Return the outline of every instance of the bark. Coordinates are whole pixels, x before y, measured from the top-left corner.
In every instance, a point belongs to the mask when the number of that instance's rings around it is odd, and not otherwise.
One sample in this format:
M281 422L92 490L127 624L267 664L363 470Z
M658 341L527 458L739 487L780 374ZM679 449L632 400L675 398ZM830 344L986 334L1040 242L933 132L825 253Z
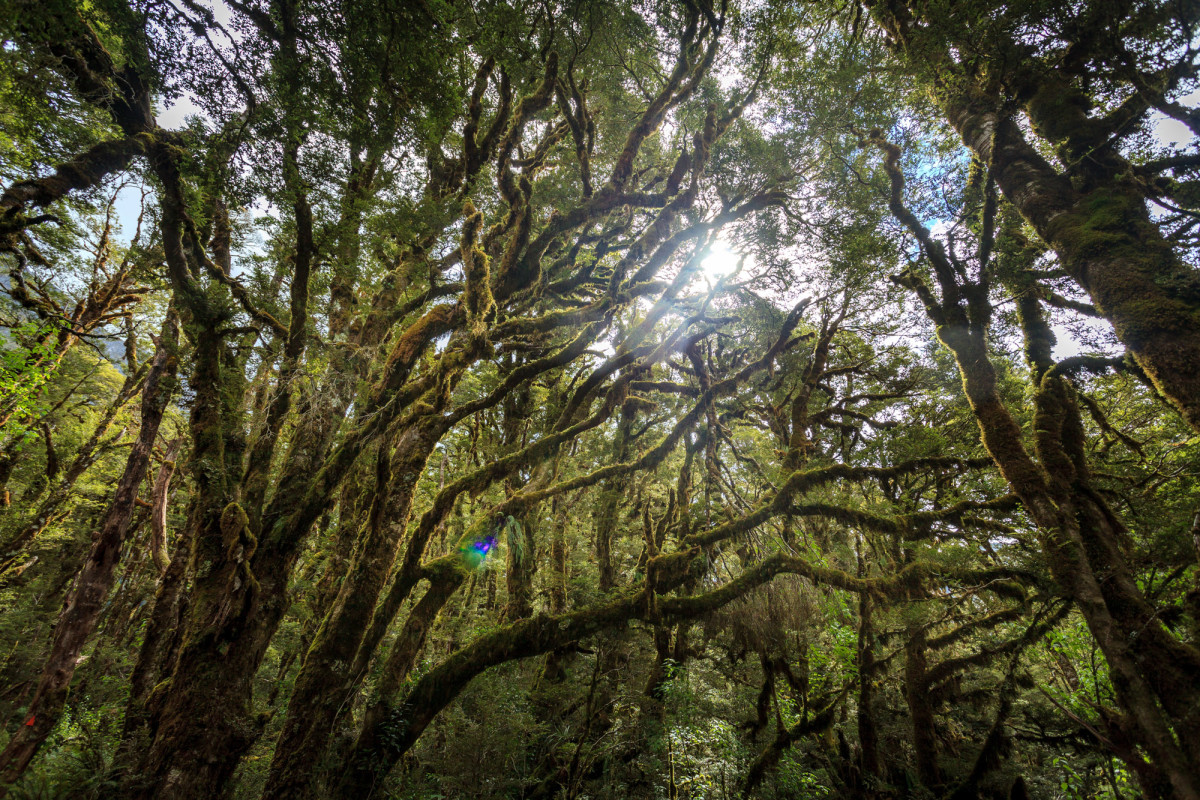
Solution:
M407 678L441 609L462 584L464 576L456 569L432 580L429 587L410 613L381 670L381 679L374 697L365 709L359 735L346 764L354 764L360 761L362 753L376 751L387 746L385 742L393 725L394 708ZM365 787L360 783L354 789L343 779L342 786L330 796L353 796L358 791L373 786L375 780L368 778L370 784Z
M515 621L530 616L533 611L533 580L536 569L536 543L534 527L537 516L537 507L535 506L514 519L520 527L519 531L511 525L504 526L507 539L505 579L508 598L502 617L508 621ZM503 421L503 451L508 454L521 449L526 431L526 422L532 413L530 395L527 387L509 394L502 405ZM505 481L506 496L510 497L524 487L525 483L518 474L512 474ZM507 372L516 365L510 363Z
M1188 298L1197 279L1150 218L1145 198L1114 180L1078 191L1062 178L1025 141L1015 122L962 101L948 108L950 121L985 163L993 163L997 184L1058 255L1065 269L1090 296L1098 312L1113 325L1115 333L1162 394L1173 403L1190 426L1200 431L1200 372L1194 366L1200 362L1200 304ZM1062 113L1062 107L1038 108L1038 115Z
M878 744L878 733L874 715L875 641L870 596L864 593L860 597L860 620L858 644L858 667L859 691L856 723L861 751L861 770L867 781L867 788L873 786L872 780L880 777L880 766Z
M23 214L26 206L44 207L64 197L71 192L96 186L109 174L125 169L133 158L145 149L142 140L131 138L99 142L73 159L58 166L53 174L39 179L19 182L8 188L0 197L0 242L30 224Z
M436 306L396 340L387 370L360 416L361 421L329 455L325 452L335 427L325 415L311 413L297 426L283 473L255 535L249 516L238 502L221 503L215 498L228 497L224 489L208 492L196 540L196 575L183 640L170 683L165 686L150 727L157 735L137 767L141 784L129 788L132 797L151 797L162 791L177 797L209 797L216 787L225 787L243 753L261 732L250 708L252 679L289 604L286 587L303 538L331 501L357 457L408 404L395 396L382 414L382 397L399 387L417 359L454 313L452 306ZM219 385L218 373L197 380L197 386ZM194 433L210 426L192 424ZM470 361L458 361L455 366L462 369Z
M560 496L556 496L552 503L552 529L550 552L550 572L547 590L549 601L549 612L557 616L567 611L568 560L567 526L570 518L569 511L573 503L565 503ZM542 679L559 683L566 675L565 666L574 653L556 651L548 654L542 672Z
M629 593L601 607L554 617L542 615L511 624L457 651L435 669L423 676L400 702L400 690L408 671L392 667L411 666L416 654L410 646L403 654L398 646L392 653L382 675L389 676L388 685L379 685L379 701L368 708L361 732L347 763L347 771L331 798L371 797L377 789L379 781L418 738L437 713L459 693L473 677L489 667L513 659L538 655L625 623L627 619L648 615L645 593ZM454 583L455 570L439 581L435 579L406 624L427 629L445 599L443 595ZM664 581L674 585L681 583L690 559L677 556L666 560L672 568L664 567ZM439 593L425 609L421 607L436 589ZM405 639L415 643L416 636Z
M241 756L261 732L250 711L251 682L269 642L269 633L260 620L282 614L282 607L263 608L260 583L246 564L255 544L248 533L247 516L235 501L221 509L205 503L199 507L194 547L196 572L172 672L154 689L147 726L154 736L131 773L124 791L129 798L178 797L209 797L223 792ZM246 612L259 609L257 616Z
M135 507L138 487L144 478L163 415L173 391L177 360L177 323L169 311L143 390L140 433L128 457L123 475L119 480L113 501L94 534L92 547L55 629L55 638L37 689L27 711L27 721L13 737L0 757L0 779L9 786L20 776L58 721L83 648L95 627L113 580L114 572ZM0 797L8 790L0 788Z
M323 511L360 454L408 404L394 397L381 414L382 398L404 377L453 313L453 307L437 306L397 339L386 371L361 417L364 421L349 432L341 445L326 457L325 450L335 427L325 415L307 415L294 433L286 467L262 521L260 538L251 533L250 520L237 502L207 508L197 536L197 561L198 567L184 639L172 676L151 725L157 736L137 770L143 777L139 786L129 788L135 797L150 797L162 790L179 797L208 797L215 787L225 787L242 754L261 732L250 711L251 681L288 606L287 582L304 536ZM450 368L434 373L451 383L479 351L448 353ZM436 425L450 425L454 417L440 417Z
M549 599L550 613L559 614L565 612L567 607L568 557L567 527L569 520L568 513L570 506L564 504L562 510L554 515L553 530L551 541L550 562ZM560 498L556 497L554 501L554 507L557 511L560 504Z
M508 599L503 615L505 620L514 621L528 617L533 613L533 581L536 568L536 540L534 527L535 511L522 516L518 521L521 527L518 533L510 529L507 534L510 540L506 555L506 584Z
M231 420L229 400L237 394L237 376L231 374L221 328L225 320L194 281L184 246L198 244L192 240L173 152L162 148L155 152L151 161L164 185L161 227L164 252L185 327L194 347L193 370L189 383L195 393L189 425L192 437L192 456L189 470L195 491L191 515L194 579L172 674L155 692L157 697L145 726L154 736L128 775L123 791L130 799L155 796L202 797L222 790L236 763L236 755L252 742L256 731L248 716L249 683L259 663L252 648L231 649L230 645L243 637L265 649L266 643L254 638L258 630L242 630L258 595L259 584L247 565L257 546L244 509L230 499L237 475L227 460L243 447L240 432ZM226 655L221 669L214 669L218 653Z
M1155 764L1171 781L1179 798L1197 798L1198 774L1191 762L1197 743L1197 688L1200 684L1200 659L1193 648L1175 639L1162 625L1136 585L1123 554L1113 512L1101 506L1055 438L1061 439L1064 422L1073 418L1077 426L1078 414L1038 392L1038 429L1050 432L1039 441L1040 454L1049 471L1044 474L1023 448L1020 429L996 395L995 375L980 339L955 326L944 326L939 335L957 354L966 391L980 425L985 445L1040 528L1042 546L1052 575L1077 604L1108 663L1118 699ZM1061 378L1050 375L1042 381L1065 391Z
M619 475L605 482L602 488L600 507L596 514L595 535L595 552L599 571L598 586L601 592L609 592L616 584L616 566L613 562L612 543L618 528L620 509L628 484L627 476ZM622 408L612 446L612 463L623 463L629 456L629 439L636 414L636 407L627 402Z
M1034 421L1037 462L1025 448L1021 429L999 396L996 372L989 359L987 336L992 311L985 284L961 284L942 247L903 205L904 178L898 167L899 148L877 140L887 155L884 166L891 180L890 209L920 239L941 289L941 300L911 269L895 279L916 293L936 327L939 340L955 355L965 393L980 428L982 442L1038 528L1039 543L1051 575L1077 605L1108 664L1116 696L1138 744L1148 752L1153 768L1173 786L1178 800L1200 799L1200 651L1172 635L1138 587L1121 542L1124 531L1117 517L1090 483L1084 432L1073 389L1054 369L1049 357L1053 336L1032 293L1018 291L1018 313L1033 371Z
M137 754L150 740L152 732L149 727L151 720L149 705L155 688L165 676L170 675L179 644L183 622L187 606L185 591L190 572L197 523L194 506L184 528L178 536L167 568L160 579L135 666L130 677L130 694L125 711L117 763L127 765L135 763Z
M665 699L668 680L667 671L667 662L672 658L671 639L671 631L669 627L659 625L654 628L653 635L653 640L655 655L644 690L645 696L661 701ZM657 710L660 715L665 711L661 706Z

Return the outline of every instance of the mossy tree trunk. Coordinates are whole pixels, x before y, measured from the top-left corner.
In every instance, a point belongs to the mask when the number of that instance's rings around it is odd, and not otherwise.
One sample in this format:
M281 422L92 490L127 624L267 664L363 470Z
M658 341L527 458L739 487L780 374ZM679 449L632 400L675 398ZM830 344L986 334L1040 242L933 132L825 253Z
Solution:
M928 691L926 646L923 624L909 624L905 635L904 694L911 722L912 740L916 758L918 777L922 785L932 791L936 791L941 783L940 771L938 767L936 722Z
M613 561L612 547L614 538L619 530L620 512L629 483L622 475L605 482L602 488L602 499L597 510L594 530L596 559L599 569L599 580L598 587L601 592L608 592L617 585L617 566ZM611 463L622 463L628 458L632 428L637 415L636 405L626 402L621 409L618 425L612 444Z
M324 752L331 725L361 676L348 674L390 571L407 524L416 487L429 456L444 431L440 412L418 421L399 435L393 451L383 461L377 483L377 495L365 530L332 605L307 652L290 700L287 718L277 744L263 798L301 798L309 791L313 773Z
M856 724L861 752L861 770L868 789L880 776L880 758L875 706L875 685L876 679L875 638L870 595L860 594L859 607L859 622L857 656L858 680L858 699L856 717ZM860 553L860 565L863 560Z

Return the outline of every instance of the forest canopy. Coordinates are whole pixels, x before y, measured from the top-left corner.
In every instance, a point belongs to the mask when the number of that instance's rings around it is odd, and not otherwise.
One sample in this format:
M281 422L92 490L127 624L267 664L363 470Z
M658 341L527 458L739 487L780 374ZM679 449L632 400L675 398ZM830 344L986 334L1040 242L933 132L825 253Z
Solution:
M417 798L1200 798L1200 2L1125 0L0 0L0 798L264 799Z

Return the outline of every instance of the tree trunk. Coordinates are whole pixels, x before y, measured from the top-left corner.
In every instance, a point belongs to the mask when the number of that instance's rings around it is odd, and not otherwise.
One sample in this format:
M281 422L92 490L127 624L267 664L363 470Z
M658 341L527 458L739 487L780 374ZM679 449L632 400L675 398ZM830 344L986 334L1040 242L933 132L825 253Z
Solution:
M421 420L400 434L386 474L379 475L377 486L389 486L391 491L381 492L362 540L335 601L305 657L293 691L283 729L279 737L263 796L264 800L305 797L329 739L329 730L360 677L346 668L352 664L392 566L410 514L414 492L428 458L445 427L435 421Z
M940 774L937 762L937 744L935 720L928 693L926 650L924 630L918 625L909 625L905 647L905 672L904 676L905 698L909 709L918 775L922 785L934 791L940 785Z
M600 509L596 513L595 538L595 551L599 572L598 587L602 593L612 590L616 584L616 568L612 556L612 543L618 528L620 509L627 486L626 476L619 476L603 482ZM637 411L632 404L626 403L622 408L612 446L611 463L621 463L627 459L629 450L629 438Z
M359 735L346 765L348 770L347 779L343 781L343 790L330 796L354 797L363 786L357 781L366 775L374 775L375 767L362 763L363 756L387 748L384 740L395 723L394 710L407 677L440 610L462 583L449 576L442 580L435 579L410 614L381 671L381 678L374 701L365 709Z
M151 528L151 539L150 544L151 556L157 571L157 575L161 578L169 568L170 560L166 552L168 494L170 487L170 481L175 469L175 460L178 456L182 440L177 438L168 447L153 486L151 503L152 507L150 516Z
M1196 293L1200 280L1150 218L1144 190L1139 188L1133 165L1118 152L1115 142L1081 106L1079 91L1061 75L1030 65L1032 59L1018 42L997 42L997 61L1005 62L1032 128L1069 161L1083 166L1072 175L1055 169L1028 140L1003 99L991 91L1008 77L965 75L952 57L945 27L928 28L919 22L920 14L904 4L873 0L867 5L898 45L909 46L939 78L938 99L949 122L983 164L987 164L1003 194L1057 254L1064 269L1090 295L1097 311L1109 322L1142 369L1193 429L1200 430L1200 305Z
M984 162L994 164L996 181L1004 193L1058 255L1064 268L1090 295L1098 312L1113 324L1114 331L1158 389L1170 400L1193 429L1200 430L1200 325L1200 304L1189 298L1197 280L1149 217L1144 197L1114 179L1078 192L1025 141L1016 123L965 101L947 105L950 121ZM1040 116L1063 113L1062 103L1038 110Z
M554 519L550 555L550 570L549 589L550 613L555 614L565 613L567 606L568 564L568 547L566 530L569 518L564 508L563 512L554 515ZM556 509L559 504L560 498L556 497L554 503Z
M536 540L534 530L536 511L531 509L530 513L521 515L519 522L521 529L519 533L510 530L508 534L510 540L506 556L506 586L508 594L508 601L503 615L505 620L510 622L529 617L533 612L533 581L536 569Z
M126 765L135 763L140 750L149 743L152 733L148 728L151 718L148 707L153 691L163 677L170 675L179 646L186 609L185 589L191 568L193 545L199 520L194 518L197 509L193 507L183 530L179 533L166 571L161 577L136 663L130 678L130 695L127 701L117 762Z
M875 661L874 652L875 640L871 617L871 601L869 593L862 593L859 598L860 621L858 643L858 666L859 692L857 714L857 726L861 755L861 766L869 792L873 786L872 779L878 779L880 772L878 745L878 737L873 710L874 700Z
M942 290L942 300L911 270L897 276L897 282L915 291L935 324L938 339L954 354L966 396L980 428L982 442L1037 527L1039 542L1050 573L1079 609L1108 664L1118 703L1126 715L1130 734L1146 751L1153 769L1172 785L1178 800L1200 800L1200 650L1175 638L1137 586L1120 542L1121 522L1092 487L1085 446L1086 438L1074 392L1064 377L1052 372L1053 335L1042 316L1038 297L1016 285L1017 309L1034 378L1034 417L1032 425L1038 461L1026 450L1022 430L1001 399L987 341L992 306L979 283L961 285L941 246L903 204L904 178L897 165L900 149L884 142L892 191L889 207L921 240Z

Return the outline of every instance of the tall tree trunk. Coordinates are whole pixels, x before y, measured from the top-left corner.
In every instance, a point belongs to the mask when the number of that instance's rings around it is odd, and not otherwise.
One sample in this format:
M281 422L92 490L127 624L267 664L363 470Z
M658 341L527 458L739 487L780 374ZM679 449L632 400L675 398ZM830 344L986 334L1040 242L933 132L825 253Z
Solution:
M536 509L531 509L529 513L523 514L518 521L520 531L508 530L509 542L506 558L506 586L508 594L508 601L503 613L504 620L511 622L528 617L533 613L533 581L536 569L536 540L534 528L536 517Z
M510 622L530 616L533 611L533 579L536 568L534 527L537 516L536 505L514 520L520 526L519 530L509 525L504 526L507 539L505 579L507 594L507 604L503 612L503 618ZM522 448L527 428L527 421L533 412L531 398L528 388L509 393L502 404L502 450L508 455ZM517 473L505 479L505 493L508 498L523 488L526 483ZM507 370L511 370L519 361L507 364Z
M924 627L917 625L910 625L906 635L904 685L905 699L909 710L918 775L923 786L934 791L941 783L937 760L937 739L934 715L928 694L929 685L926 676L927 663Z
M1015 121L963 99L947 108L951 122L984 163L993 163L997 184L1056 253L1065 269L1091 297L1098 312L1111 322L1115 333L1162 394L1172 402L1192 428L1200 430L1200 316L1200 304L1190 297L1198 280L1150 218L1145 199L1116 178L1077 191L1027 143ZM1065 113L1066 102L1031 112L1037 125L1041 116Z
M168 495L170 487L170 481L175 469L177 456L183 439L175 439L168 447L164 455L162 464L155 480L152 491L150 520L151 524L150 550L152 559L157 571L157 575L161 578L169 568L170 560L166 552Z
M461 585L461 580L456 580L457 573L451 573L442 578L435 578L409 615L381 670L381 679L373 702L365 709L359 735L353 749L350 762L346 766L351 773L364 766L355 762L360 754L374 752L379 749L391 723L394 706L400 698L406 680L424 643L429 630L433 625L440 610Z
M132 764L136 762L136 754L148 743L152 732L148 728L151 716L147 707L154 689L164 677L170 675L175 654L178 650L183 620L186 613L186 586L192 561L192 550L198 522L193 508L187 523L177 537L168 566L160 579L137 659L130 678L130 694L126 705L120 746L117 759L118 764Z
M620 509L628 484L626 476L618 476L604 482L599 509L596 513L595 534L595 550L599 573L598 587L602 593L612 590L616 584L616 568L612 556L612 542L618 528ZM612 463L621 463L627 459L629 450L629 438L636 413L635 406L627 402L622 408L612 446Z
M861 768L867 783L867 791L871 790L873 779L878 779L880 772L878 745L878 735L873 708L874 704L875 639L872 621L870 594L863 593L859 595L860 607L860 619L857 657L859 692L856 722L861 753Z
M1123 727L1149 755L1152 769L1174 788L1177 800L1200 800L1200 650L1172 635L1137 584L1121 543L1122 526L1092 485L1085 446L1086 438L1073 388L1055 369L1051 355L1054 337L1043 317L1037 296L1016 286L1017 308L1033 376L1035 413L1032 426L1037 460L1026 449L1021 428L999 396L997 374L989 358L988 332L993 309L984 286L972 282L962 285L942 246L903 204L904 178L898 167L899 148L883 141L886 169L891 181L890 210L920 239L941 289L941 300L912 269L896 277L897 282L915 291L936 326L938 339L954 354L966 396L980 429L983 444L1037 526L1042 553L1051 574L1079 609L1106 660L1119 705L1128 716Z
M563 502L557 495L553 502L553 526L550 553L549 605L551 614L561 614L567 610L568 563L569 547L567 537L567 528L570 518L568 512L571 506Z

